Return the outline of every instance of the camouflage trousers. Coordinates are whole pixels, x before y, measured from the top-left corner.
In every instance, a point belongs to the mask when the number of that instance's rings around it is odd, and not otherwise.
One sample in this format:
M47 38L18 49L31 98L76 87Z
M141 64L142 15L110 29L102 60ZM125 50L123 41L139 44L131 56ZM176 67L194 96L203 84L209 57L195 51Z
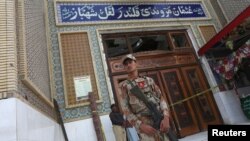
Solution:
M149 136L143 133L139 133L140 139L140 141L169 141L169 139L166 135L166 132L165 134L161 133L162 134L156 134L153 136Z
M139 131L138 132L138 133L140 137L140 141L170 141L169 138L168 138L166 133L161 133L159 132L153 136L150 136L146 134ZM139 117L140 120L145 124L151 125L152 127L153 123L153 122L151 118L146 116L144 117Z

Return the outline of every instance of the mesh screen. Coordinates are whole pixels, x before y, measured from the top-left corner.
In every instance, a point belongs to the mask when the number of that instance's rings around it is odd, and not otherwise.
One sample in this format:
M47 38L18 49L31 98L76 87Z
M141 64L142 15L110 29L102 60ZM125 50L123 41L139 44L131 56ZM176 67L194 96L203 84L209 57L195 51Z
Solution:
M62 59L64 72L63 76L65 81L66 94L68 106L72 106L80 104L85 102L88 100L83 100L77 101L76 98L75 90L74 85L74 77L76 77L88 75L90 76L92 88L93 92L97 98L98 100L99 98L97 93L97 89L95 75L92 60L88 37L87 33L63 33L60 35L61 41L61 50L63 61Z
M205 41L208 42L215 34L216 36L216 31L213 25L207 25L205 26L199 26L201 32L203 37L204 37Z

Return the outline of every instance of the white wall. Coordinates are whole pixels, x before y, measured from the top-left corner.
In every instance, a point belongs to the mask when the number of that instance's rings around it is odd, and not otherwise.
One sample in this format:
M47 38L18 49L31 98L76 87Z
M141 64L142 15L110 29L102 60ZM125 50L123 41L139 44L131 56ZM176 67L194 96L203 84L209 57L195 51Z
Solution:
M72 122L66 123L65 122L65 126L69 141L81 141L79 140L86 141L97 141L97 139L96 135L92 118L88 119L82 120L80 120ZM115 137L113 133L112 124L109 118L109 115L105 115L100 117L103 128L104 133L105 135L106 141L115 141Z
M16 120L17 115L16 110L16 103L15 99L6 99L8 100L3 99L1 100L0 101L0 140L3 141L16 141L17 139L17 134L16 127L17 129Z
M232 90L230 91L218 92L214 94L215 99L222 117L225 124L250 124L250 120L246 118L246 117L243 112L241 108L239 97L235 92L236 91Z
M29 105L16 98L11 98L7 99L4 99L0 100L0 141L64 141L64 139L61 128L60 127L55 121L49 118Z
M64 139L60 126L54 121L41 113L29 105L15 98L9 98L0 100L0 141L59 141L63 141ZM247 119L242 111L238 97L233 91L227 91L225 92L218 92L214 94L215 99L225 124L250 124L250 120ZM92 118L89 119L81 120L73 122L65 123L65 126L69 141L78 141L82 140L91 141L97 141L97 139L94 128ZM110 120L108 115L100 116L105 135L106 141L115 141L115 139L112 128L112 124Z

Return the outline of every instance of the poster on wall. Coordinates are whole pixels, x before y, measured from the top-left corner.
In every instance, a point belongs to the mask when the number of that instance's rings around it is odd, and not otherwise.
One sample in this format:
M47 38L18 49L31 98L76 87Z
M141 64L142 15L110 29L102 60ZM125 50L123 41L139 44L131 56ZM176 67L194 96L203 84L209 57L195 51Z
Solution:
M203 6L202 2L178 2L173 3L169 2L150 2L146 3L130 2L131 3L125 2L118 2L120 3L112 2L65 2L58 0L55 4L56 9L55 9L57 24L75 24L94 23L98 23L119 21L138 20L138 21L143 20L153 20L176 19L190 19L209 18L208 14Z
M91 92L92 92L91 80L89 75L84 76L74 77L74 85L76 97L76 100L80 101L79 100L87 99L88 97L88 93Z

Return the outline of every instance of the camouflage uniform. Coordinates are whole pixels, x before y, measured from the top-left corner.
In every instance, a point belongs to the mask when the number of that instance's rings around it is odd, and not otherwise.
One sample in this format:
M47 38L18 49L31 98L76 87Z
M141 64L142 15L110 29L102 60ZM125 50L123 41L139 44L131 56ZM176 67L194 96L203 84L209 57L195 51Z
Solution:
M130 92L130 90L132 87L128 80L125 80L120 84L121 96L120 102L122 110L126 116L128 121L132 123L135 127L142 141L168 141L168 139L165 134L160 133L155 135L156 136L148 136L148 135L141 132L140 132L139 128L141 123L147 124L152 126L153 124L152 118L149 110L146 106L143 101L139 100L135 95ZM161 99L162 95L160 90L158 86L157 86L152 78L148 77L139 77L132 81L133 85L138 85L142 92L147 96L150 101L154 102L157 106L158 110L160 110L165 114L163 115L168 115L168 108L166 103L165 100Z

